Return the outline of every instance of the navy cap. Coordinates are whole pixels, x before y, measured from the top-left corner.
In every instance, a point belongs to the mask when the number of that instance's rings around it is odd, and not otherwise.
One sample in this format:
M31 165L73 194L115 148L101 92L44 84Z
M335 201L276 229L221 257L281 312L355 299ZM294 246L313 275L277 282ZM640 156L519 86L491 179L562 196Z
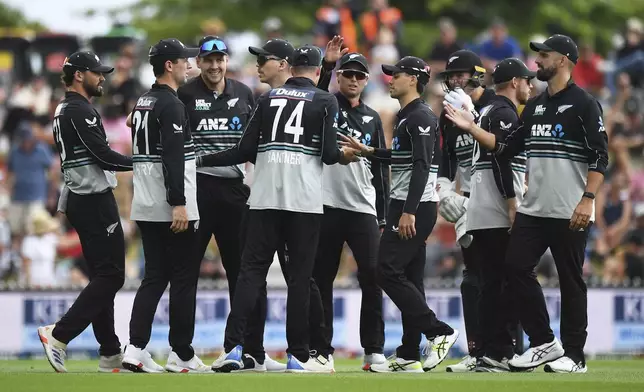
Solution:
M396 73L404 73L419 77L419 80L424 84L428 83L431 74L431 70L428 64L420 58L412 56L406 56L400 60L394 65L382 65L383 74L392 75Z
M68 73L78 70L83 71L88 71L106 74L112 73L115 68L102 64L98 56L93 51L83 51L81 52L75 52L65 59L63 66L63 72Z
M318 67L321 66L322 60L322 53L320 49L316 46L309 45L305 45L296 49L293 55L293 59L291 62L291 66L314 66Z
M287 41L283 39L271 39L265 43L262 47L256 47L250 46L248 49L250 53L256 56L272 56L276 57L280 59L289 61L293 58L293 54L295 50L292 44Z
M210 35L202 38L199 42L199 50L198 57L205 57L211 54L215 53L219 53L228 55L230 54L229 49L225 42L219 37Z
M559 34L555 34L542 43L534 42L530 42L530 47L532 50L537 52L542 51L551 52L553 51L562 54L575 64L577 63L579 55L578 48L575 42L570 37Z
M536 73L529 70L529 69L523 61L517 58L507 58L498 63L495 67L492 76L495 84L503 83L511 80L516 77L521 78L531 79L535 77Z
M362 54L358 53L347 53L341 57L339 65L339 69L346 69L348 65L354 63L358 64L362 67L365 72L369 73L368 63L367 59Z
M199 48L187 48L180 40L173 38L161 40L155 45L150 48L149 54L149 58L152 59L156 57L161 57L170 59L185 58L196 57L199 53Z

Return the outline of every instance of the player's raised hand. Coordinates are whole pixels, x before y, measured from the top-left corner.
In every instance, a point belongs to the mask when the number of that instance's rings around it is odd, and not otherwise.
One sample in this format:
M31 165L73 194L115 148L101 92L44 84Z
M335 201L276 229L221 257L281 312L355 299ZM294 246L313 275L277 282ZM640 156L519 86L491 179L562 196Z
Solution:
M326 47L324 59L326 62L333 63L337 62L341 57L349 51L349 47L342 48L343 44L343 37L336 35L328 42Z
M449 120L453 122L457 127L467 131L474 123L474 118L473 114L469 111L462 109L457 109L453 106L448 103L444 105L446 116Z

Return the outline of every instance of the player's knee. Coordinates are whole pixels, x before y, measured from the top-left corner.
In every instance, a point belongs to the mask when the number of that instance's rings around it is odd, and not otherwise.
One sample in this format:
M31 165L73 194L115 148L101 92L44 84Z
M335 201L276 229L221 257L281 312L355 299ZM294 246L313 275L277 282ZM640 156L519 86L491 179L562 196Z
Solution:
M460 289L462 294L465 295L471 292L479 292L480 290L481 283L478 276L473 274L466 274L463 278L461 282Z
M380 263L382 264L378 264L375 275L377 285L381 287L386 287L393 278L392 269L385 264Z

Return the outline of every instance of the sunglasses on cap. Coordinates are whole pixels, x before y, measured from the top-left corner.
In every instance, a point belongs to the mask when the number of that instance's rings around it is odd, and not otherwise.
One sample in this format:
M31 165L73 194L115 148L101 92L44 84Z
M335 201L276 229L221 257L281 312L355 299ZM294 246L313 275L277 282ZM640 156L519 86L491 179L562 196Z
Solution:
M350 79L354 77L356 78L356 80L360 81L364 80L368 78L368 74L364 72L355 70L339 70L338 73L347 78Z
M284 60L280 58L275 56L270 56L261 55L257 56L257 63L260 67L261 66L265 65L268 61L273 60L277 61L281 61Z
M218 39L213 39L203 43L200 48L201 53L202 52L207 52L215 50L220 51L227 51L228 49L225 43L222 41Z

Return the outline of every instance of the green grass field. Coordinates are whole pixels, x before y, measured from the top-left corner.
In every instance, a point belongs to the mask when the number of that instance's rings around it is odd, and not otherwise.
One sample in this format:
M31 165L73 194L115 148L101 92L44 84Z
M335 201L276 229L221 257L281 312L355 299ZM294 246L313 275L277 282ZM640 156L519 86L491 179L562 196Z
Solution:
M233 391L237 392L258 391L302 392L307 391L391 391L456 391L477 392L487 391L502 392L537 392L566 391L575 392L644 391L644 360L589 361L589 373L582 375L546 374L541 367L532 373L495 374L483 373L457 374L445 373L445 363L430 373L420 374L374 374L360 371L360 360L336 360L336 374L330 375L257 374L157 374L153 375L139 374L96 374L97 361L67 361L68 374L55 374L47 361L43 360L0 361L0 392L23 392L61 391L68 392L87 391L98 392L117 391L192 392ZM210 364L213 359L206 359L205 363Z

